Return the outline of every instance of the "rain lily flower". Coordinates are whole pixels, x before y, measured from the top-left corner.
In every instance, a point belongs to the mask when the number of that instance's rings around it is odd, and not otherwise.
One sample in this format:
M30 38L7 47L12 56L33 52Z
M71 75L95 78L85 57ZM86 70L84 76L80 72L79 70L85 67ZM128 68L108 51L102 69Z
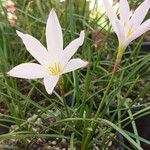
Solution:
M17 66L8 72L8 75L15 77L21 78L30 79L44 78L44 83L46 90L49 94L51 94L59 79L60 75L61 75L65 73L73 71L80 68L84 67L89 63L78 58L72 59L71 58L75 53L79 47L83 44L85 33L84 35L84 31L81 31L80 36L80 37L74 40L63 50L63 41L62 30L60 25L56 14L54 10L52 9L49 15L46 27L46 33L47 51L46 49L39 41L30 35L21 33L22 32L17 31L18 36L21 38L26 47L26 48L29 52L39 63L40 64L34 63L24 63Z
M115 66L114 67L114 73L116 72L120 63L123 53L127 47L130 43L130 42L134 40L150 29L150 19L147 20L143 22L144 19L146 15L149 10L150 6L150 0L145 0L135 11L131 17L131 12L127 0L120 0L119 5L120 19L119 19L114 11L112 6L109 2L108 0L103 0L103 3L106 10L106 13L111 23L113 28L117 35L118 36L119 44L118 52Z

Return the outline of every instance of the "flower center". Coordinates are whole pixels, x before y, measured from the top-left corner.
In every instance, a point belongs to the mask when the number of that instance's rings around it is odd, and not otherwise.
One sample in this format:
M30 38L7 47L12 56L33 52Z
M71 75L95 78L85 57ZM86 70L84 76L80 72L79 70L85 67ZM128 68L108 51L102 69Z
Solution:
M49 67L48 68L48 72L52 75L57 75L62 71L61 67L59 63L54 63L54 65Z
M133 28L131 27L130 26L126 35L127 38L131 36L133 32Z

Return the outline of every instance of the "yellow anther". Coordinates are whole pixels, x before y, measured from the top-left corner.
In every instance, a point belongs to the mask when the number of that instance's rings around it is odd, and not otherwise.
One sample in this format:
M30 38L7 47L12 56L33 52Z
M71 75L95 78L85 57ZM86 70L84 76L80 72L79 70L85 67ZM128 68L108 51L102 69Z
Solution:
M56 63L52 66L48 67L48 72L52 75L58 75L61 71L61 67L59 63Z

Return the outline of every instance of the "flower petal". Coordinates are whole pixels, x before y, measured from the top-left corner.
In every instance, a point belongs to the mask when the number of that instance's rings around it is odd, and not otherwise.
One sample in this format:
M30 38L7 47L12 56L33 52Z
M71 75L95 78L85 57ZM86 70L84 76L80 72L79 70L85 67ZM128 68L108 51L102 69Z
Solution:
M46 75L48 76L44 77L44 82L45 88L48 94L52 94L52 92L57 83L59 79L59 76L54 76Z
M76 59L71 59L67 64L64 69L62 74L73 71L80 68L84 67L89 64L88 63L88 62L82 60L78 58Z
M135 11L130 21L130 23L134 29L137 29L143 21L150 7L150 0L145 0Z
M113 9L113 8L108 0L103 0L103 4L105 8L106 12L107 15L110 21L115 32L116 32L116 29L115 22L113 21L118 20L117 16Z
M130 15L130 10L129 5L127 0L120 0L119 6L120 10L120 18L121 22L125 22L124 23L129 21Z
M150 30L150 19L149 19L143 23L131 36L128 40L127 42L129 43L130 42L134 40L149 30Z
M80 37L74 40L64 49L61 60L62 60L63 66L66 65L66 64L71 58L82 44L83 44L85 35L84 31L81 31L80 33Z
M116 29L116 33L118 37L119 43L122 44L124 43L125 39L125 33L124 28L121 22L119 21L121 20L116 20L115 23Z
M43 66L40 65L35 63L24 63L22 64L21 64L17 66L10 70L7 74L10 76L16 77L20 78L31 79L43 78L46 74L46 72Z
M25 43L26 48L30 53L40 64L45 65L47 66L48 58L48 53L44 46L36 39L30 35L21 33L22 32L16 31L18 35L23 41L24 45Z
M63 40L62 31L59 21L55 12L53 8L50 12L47 22L46 29L46 38L48 50L51 55L60 55L60 53L63 49Z

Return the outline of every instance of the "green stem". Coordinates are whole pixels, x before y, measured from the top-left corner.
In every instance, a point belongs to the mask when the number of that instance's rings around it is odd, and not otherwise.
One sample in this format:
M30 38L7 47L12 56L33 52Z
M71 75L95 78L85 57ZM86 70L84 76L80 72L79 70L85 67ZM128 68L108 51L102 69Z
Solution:
M123 46L119 45L118 50L118 51L115 63L113 70L112 74L113 73L115 75L116 75L119 68L120 63L124 52L126 48L126 46Z
M59 89L62 97L63 103L66 113L66 114L69 119L70 115L69 112L66 101L64 94L65 94L64 87L64 80L63 76L62 76L59 81Z
M112 74L111 79L110 79L108 84L104 93L104 95L101 101L97 111L95 115L94 119L97 119L102 108L105 101L105 100L110 88L111 88L111 85L115 76L113 75L115 74Z
M113 80L115 76L117 73L121 60L124 50L125 52L126 47L119 45L118 50L118 52L114 67L112 74L111 79L110 79L105 91L101 101L99 105L98 109L94 117L94 120L96 120L96 119L101 116L99 116L104 104L108 93L110 89L113 82ZM81 148L81 150L85 150L88 146L90 142L89 141L91 137L92 133L94 133L94 132L96 128L96 125L93 121L91 124L91 131L88 132L86 137L85 138L83 145Z
M66 100L64 96L62 96L64 107L68 118L70 118L70 114L68 109L67 106Z
M85 110L86 101L88 93L90 87L91 79L91 68L90 63L89 63L86 76L85 80L85 84L84 89L85 89L83 93L83 96L81 106L80 113L79 114L81 118L83 116L84 108ZM89 47L88 52L88 62L91 62L91 52Z
M112 74L111 79L110 79L105 91L102 99L100 103L97 111L94 117L94 120L96 120L99 116L101 110L105 102L105 100L109 91L111 87L111 85L115 76L113 75L115 74ZM81 150L85 150L87 146L89 143L90 138L92 134L93 133L94 133L96 126L97 125L93 122L92 121L91 125L90 129L91 127L91 131L89 131L85 139L82 148L81 146Z

